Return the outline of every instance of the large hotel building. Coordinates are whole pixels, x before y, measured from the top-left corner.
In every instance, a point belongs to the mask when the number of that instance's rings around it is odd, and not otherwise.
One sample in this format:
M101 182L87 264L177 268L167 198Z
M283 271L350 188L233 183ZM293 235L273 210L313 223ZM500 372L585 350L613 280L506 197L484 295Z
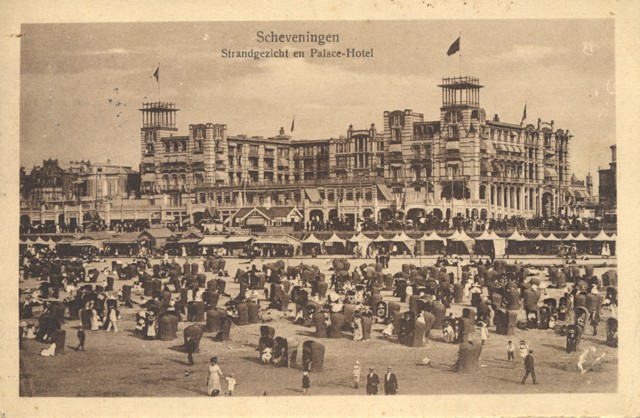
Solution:
M350 125L344 137L313 140L294 140L281 129L279 135L267 138L229 135L224 123L191 124L187 135L179 135L176 126L177 109L173 103L145 103L142 108L143 124L141 131L141 191L144 196L166 196L173 207L189 204L216 207L226 218L242 207L296 206L306 219L324 220L338 218L352 221L359 218L387 219L395 215L410 219L422 217L432 212L437 216L455 215L489 217L549 215L567 210L571 202L569 194L564 195L570 185L568 144L571 137L570 132L555 128L553 121L526 125L502 122L497 115L488 118L480 103L481 84L476 77L444 78L439 86L442 91L442 104L438 120L425 120L423 115L409 109L384 112L382 130L374 125L359 130Z
M239 217L239 211L245 219L249 208L258 208L261 213L276 211L284 218L324 221L337 218L347 222L355 222L359 219L387 220L391 218L418 219L430 213L447 219L451 214L472 217L546 216L572 213L576 203L569 170L569 131L556 128L553 121L528 124L503 122L498 115L489 116L480 105L480 92L483 87L477 78L464 76L441 79L442 101L439 118L426 121L423 115L410 109L383 111L383 126L348 127L345 135L330 139L295 140L281 128L279 134L270 138L229 134L225 123L192 123L184 135L177 130L178 109L173 102L143 103L140 136L140 199L105 199L92 205L69 202L54 206L22 208L21 215L40 222L64 220L80 223L84 210L95 209L106 222L146 218L153 223L171 220L197 222L213 209L232 225L245 225Z

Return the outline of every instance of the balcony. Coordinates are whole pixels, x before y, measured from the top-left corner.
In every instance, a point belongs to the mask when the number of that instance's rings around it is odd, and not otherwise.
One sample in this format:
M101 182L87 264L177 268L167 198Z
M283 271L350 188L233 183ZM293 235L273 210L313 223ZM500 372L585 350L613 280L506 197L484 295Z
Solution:
M274 157L274 152L272 151L265 151L264 158L267 159L273 159Z
M389 155L389 161L392 162L403 162L403 158L402 153L398 153L394 152Z

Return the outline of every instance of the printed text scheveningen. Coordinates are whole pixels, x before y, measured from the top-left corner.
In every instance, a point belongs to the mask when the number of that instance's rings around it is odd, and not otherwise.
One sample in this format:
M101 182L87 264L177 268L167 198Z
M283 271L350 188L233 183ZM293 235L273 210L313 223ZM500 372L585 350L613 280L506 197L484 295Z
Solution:
M256 36L257 43L314 43L320 45L325 45L325 43L340 43L340 38L339 34L317 34L306 31L306 33L288 34L279 34L272 31L267 32L261 31L257 31Z

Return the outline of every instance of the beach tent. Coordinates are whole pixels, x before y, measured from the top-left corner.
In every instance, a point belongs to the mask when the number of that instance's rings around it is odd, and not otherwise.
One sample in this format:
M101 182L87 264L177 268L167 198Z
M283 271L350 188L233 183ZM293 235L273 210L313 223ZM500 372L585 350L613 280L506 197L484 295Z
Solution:
M418 238L418 241L424 242L424 254L439 254L446 245L446 239L441 237L433 230L429 235L425 232L422 237Z
M319 239L312 233L306 238L302 241L302 245L303 251L306 254L311 254L312 248L316 248L317 249L322 247L323 241Z
M448 246L452 249L454 253L459 254L466 254L464 253L473 254L473 247L475 242L473 238L469 237L464 231L456 231L452 236L447 239Z
M346 246L346 240L339 238L335 232L334 232L332 236L324 241L326 249L328 253L335 254L344 253Z
M601 228L600 232L594 237L590 239L593 241L615 241L615 236L614 238L615 233L611 236L607 235Z
M521 254L528 251L528 245L531 241L523 235L516 229L510 236L506 238L508 245L508 249L510 254Z
M504 256L506 248L506 240L500 237L493 231L490 232L485 229L480 236L475 239L476 243L476 250L482 249L484 254L487 250L486 246L492 246L494 257L499 257Z
M406 247L408 251L408 254L413 254L413 249L415 245L415 239L410 238L404 231L391 238L393 239L389 240L394 243L403 243Z
M387 238L386 238L381 234L378 235L378 236L373 239L370 245L374 246L373 247L378 249L382 247L388 250L391 239Z
M366 254L367 249L372 240L363 234L362 233L358 233L358 234L349 239L348 241L353 244L351 247L352 250L355 246L355 245L359 245L362 249L362 254Z

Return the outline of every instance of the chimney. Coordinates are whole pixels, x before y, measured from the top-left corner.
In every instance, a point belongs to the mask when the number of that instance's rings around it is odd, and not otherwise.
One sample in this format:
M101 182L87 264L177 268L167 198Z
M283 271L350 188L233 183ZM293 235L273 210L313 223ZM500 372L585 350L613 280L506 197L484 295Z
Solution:
M616 162L616 145L612 145L610 148L612 153L612 157L611 158L612 162Z
M494 114L493 122L494 121L498 122L500 121L499 116L498 114Z

